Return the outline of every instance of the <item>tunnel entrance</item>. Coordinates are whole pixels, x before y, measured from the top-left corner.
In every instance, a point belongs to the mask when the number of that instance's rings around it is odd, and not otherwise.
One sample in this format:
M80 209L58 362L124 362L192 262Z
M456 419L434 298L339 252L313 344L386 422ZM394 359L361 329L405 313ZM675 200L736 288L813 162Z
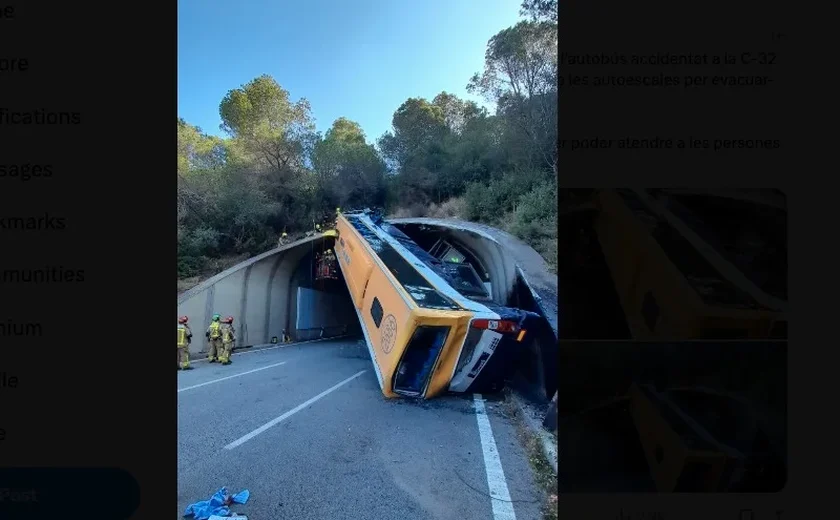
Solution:
M513 260L507 257L493 241L468 231L415 223L393 223L393 225L431 255L446 263L458 264L462 268L469 267L476 280L486 288L486 297L476 297L474 293L464 295L477 301L490 300L499 305L533 312L546 318L545 312L522 273ZM545 403L550 400L557 388L556 364L557 360L557 337L547 319L535 330L528 331L534 339L527 350L517 357L515 368L509 372L506 382L517 388L521 394L535 402Z
M340 269L329 269L329 257L335 242L330 238L317 243L313 242L305 246L309 249L301 258L291 277L288 294L288 333L293 341L304 341L348 335L361 335L361 330L348 289Z

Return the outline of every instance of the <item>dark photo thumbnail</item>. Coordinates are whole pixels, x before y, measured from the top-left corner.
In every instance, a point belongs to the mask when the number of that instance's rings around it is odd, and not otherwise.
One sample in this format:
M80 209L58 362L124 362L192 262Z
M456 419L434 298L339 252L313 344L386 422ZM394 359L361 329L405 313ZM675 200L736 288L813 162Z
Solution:
M559 479L561 493L594 492L777 492L785 486L787 461L787 426L786 342L724 342L646 343L624 342L566 342L561 344L558 407Z
M631 339L647 341L774 339L787 339L787 207L785 194L775 189L624 188L598 189L560 189L559 236L558 240L559 334L561 339Z

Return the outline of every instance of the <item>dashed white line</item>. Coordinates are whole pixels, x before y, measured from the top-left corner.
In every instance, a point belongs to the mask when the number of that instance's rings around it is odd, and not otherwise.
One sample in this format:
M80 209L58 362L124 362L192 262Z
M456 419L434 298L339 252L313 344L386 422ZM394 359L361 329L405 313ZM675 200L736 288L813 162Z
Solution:
M516 520L515 514L492 430L486 411L484 400L480 394L474 394L474 402L488 485L490 493L493 516L493 520Z
M251 432L228 444L224 448L228 450L232 450L274 426L329 394L358 377L368 370L363 370L359 372L299 405Z
M225 377L190 386L184 388L178 389L178 393L185 391L231 379L253 373L275 367L287 363L285 361L265 366L259 368Z

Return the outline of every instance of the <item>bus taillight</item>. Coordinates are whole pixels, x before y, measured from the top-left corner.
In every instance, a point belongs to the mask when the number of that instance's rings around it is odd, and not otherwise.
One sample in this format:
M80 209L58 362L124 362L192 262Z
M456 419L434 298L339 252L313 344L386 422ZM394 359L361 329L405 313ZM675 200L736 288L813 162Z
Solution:
M472 323L473 328L490 330L501 333L518 333L520 329L519 325L515 322L503 320L475 319Z

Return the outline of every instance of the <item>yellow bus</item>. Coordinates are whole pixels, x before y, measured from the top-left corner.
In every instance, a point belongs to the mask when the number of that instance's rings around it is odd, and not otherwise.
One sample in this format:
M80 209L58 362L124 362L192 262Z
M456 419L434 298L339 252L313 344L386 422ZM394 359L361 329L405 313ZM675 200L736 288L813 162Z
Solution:
M530 337L527 331L543 318L536 313L501 306L493 302L473 267L457 258L438 258L421 248L397 228L384 221L378 213L366 210L337 215L335 253L357 314L382 392L387 397L405 396L426 399L448 392L477 392L495 389Z

